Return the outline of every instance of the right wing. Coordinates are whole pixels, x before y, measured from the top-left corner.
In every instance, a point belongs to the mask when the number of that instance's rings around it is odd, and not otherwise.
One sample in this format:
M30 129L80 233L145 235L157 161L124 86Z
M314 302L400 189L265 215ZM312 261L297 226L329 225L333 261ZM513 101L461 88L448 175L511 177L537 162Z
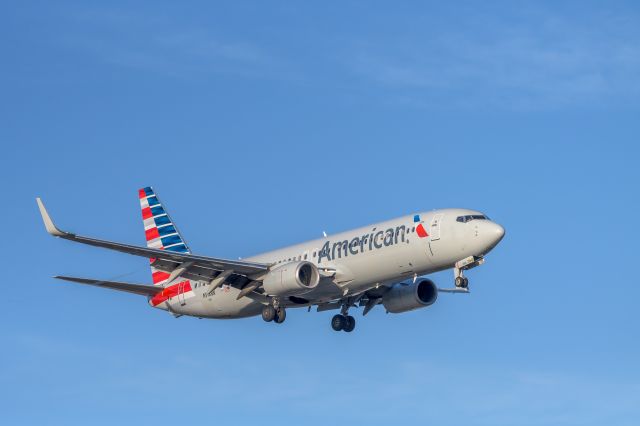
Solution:
M47 232L51 235L72 241L93 246L105 248L147 258L152 259L152 264L160 269L168 271L179 271L180 275L194 279L211 279L222 273L244 276L250 279L261 276L269 270L270 265L265 263L229 260L144 247L86 237L60 230L53 222L40 198L36 198Z

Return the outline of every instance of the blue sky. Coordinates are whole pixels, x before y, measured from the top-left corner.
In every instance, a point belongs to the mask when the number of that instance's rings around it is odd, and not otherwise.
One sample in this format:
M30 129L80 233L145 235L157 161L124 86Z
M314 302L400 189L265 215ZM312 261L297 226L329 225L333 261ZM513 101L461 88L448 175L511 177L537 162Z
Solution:
M443 4L432 2L326 2L316 5L282 2L98 3L61 1L4 3L0 7L0 118L2 217L5 235L0 383L0 411L6 424L167 424L204 422L325 425L331 423L473 425L636 425L640 415L638 304L640 293L636 271L638 148L640 105L640 11L635 2L464 2ZM351 334L332 332L329 313L289 312L286 324L276 327L257 318L234 321L211 321L173 317L149 308L143 298L53 281L51 275L62 274L150 282L148 266L140 259L56 240L45 235L33 198L40 195L63 230L143 245L136 189L153 184L195 252L233 259L407 213L441 207L467 207L481 210L506 227L508 235L483 266L470 272L472 295L442 295L433 307L397 316L374 309ZM433 276L442 287L452 284L450 271Z

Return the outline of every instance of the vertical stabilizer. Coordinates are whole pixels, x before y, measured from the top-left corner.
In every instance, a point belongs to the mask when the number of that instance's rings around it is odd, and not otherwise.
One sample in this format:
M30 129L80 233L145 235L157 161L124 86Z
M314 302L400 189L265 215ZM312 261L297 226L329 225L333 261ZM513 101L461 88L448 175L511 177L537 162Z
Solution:
M147 245L150 248L172 251L183 253L191 253L183 238L154 191L151 187L146 187L139 190L139 197ZM170 274L166 272L157 270L151 266L154 285L165 285Z

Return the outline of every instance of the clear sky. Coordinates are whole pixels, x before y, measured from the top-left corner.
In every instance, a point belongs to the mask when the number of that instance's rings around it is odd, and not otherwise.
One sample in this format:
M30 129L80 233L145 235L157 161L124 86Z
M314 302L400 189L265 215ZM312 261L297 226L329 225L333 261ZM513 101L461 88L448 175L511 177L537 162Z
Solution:
M316 6L297 2L22 2L0 4L0 213L4 229L0 362L0 411L3 424L111 425L116 424L295 424L570 425L637 425L640 417L638 234L638 166L640 123L640 9L637 2L317 2ZM228 322L174 317L150 308L142 297L54 281L51 275L64 274L150 283L146 260L53 239L45 233L33 198L41 195L60 227L78 233L141 245L144 241L136 190L153 184L196 254L235 258L413 212L443 207L467 207L481 210L506 227L506 237L483 266L470 272L472 295L441 295L435 306L407 314L387 315L379 307L358 322L355 333L335 333L328 326L332 314L290 310L284 325L265 324L259 317ZM441 288L453 285L451 271L433 276Z

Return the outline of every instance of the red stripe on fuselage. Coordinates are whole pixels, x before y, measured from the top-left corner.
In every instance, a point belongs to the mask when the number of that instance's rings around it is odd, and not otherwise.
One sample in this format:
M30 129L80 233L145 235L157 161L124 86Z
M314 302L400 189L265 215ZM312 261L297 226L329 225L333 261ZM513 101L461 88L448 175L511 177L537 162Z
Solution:
M192 290L191 287L190 282L191 281L187 280L180 283L164 288L163 291L157 294L153 297L150 300L151 305L155 307L171 298L175 297L182 293L186 293ZM180 294L180 289L182 291Z

